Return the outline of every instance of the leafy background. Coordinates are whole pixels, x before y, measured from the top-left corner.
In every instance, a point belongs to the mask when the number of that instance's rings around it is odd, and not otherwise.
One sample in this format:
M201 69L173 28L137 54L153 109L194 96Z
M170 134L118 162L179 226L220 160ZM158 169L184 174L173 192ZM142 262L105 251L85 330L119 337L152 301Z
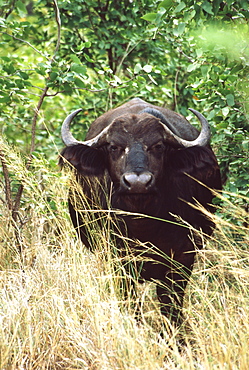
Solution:
M0 85L0 130L5 141L14 146L24 156L29 167L33 157L44 159L50 163L51 171L57 171L57 158L62 147L60 128L64 117L75 108L84 107L78 124L74 125L74 133L81 139L90 123L103 112L136 96L159 105L165 105L194 120L187 108L193 107L203 113L210 122L213 136L212 143L221 167L225 190L242 195L232 200L248 207L243 197L249 195L248 184L249 177L248 164L249 141L248 108L249 91L248 74L249 57L248 40L249 5L247 0L233 1L185 1L175 0L153 1L149 0L99 1L95 0L79 1L11 1L1 0ZM11 197L15 197L18 190L18 180L11 174Z

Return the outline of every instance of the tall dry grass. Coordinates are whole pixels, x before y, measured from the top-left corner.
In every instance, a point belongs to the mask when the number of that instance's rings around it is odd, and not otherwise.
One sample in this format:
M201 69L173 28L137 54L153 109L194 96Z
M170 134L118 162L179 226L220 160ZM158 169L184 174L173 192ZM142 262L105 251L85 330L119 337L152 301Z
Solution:
M248 230L246 226L246 212L228 203L226 211L237 223L228 222L216 216L216 231L203 250L198 252L195 268L186 292L184 307L186 324L178 330L171 328L168 322L160 317L152 282L139 286L139 294L143 304L143 314L140 323L135 319L133 303L125 304L117 289L118 283L108 251L106 232L95 230L96 241L101 247L93 255L78 241L68 216L66 203L68 180L66 176L52 173L45 161L38 159L34 160L32 171L26 171L21 157L10 151L9 169L16 179L24 182L25 190L18 227L22 250L20 255L16 238L16 230L11 221L11 215L4 203L0 202L0 285L1 289L0 304L0 369L99 369L103 370L118 369L170 370L217 369L249 369L249 269ZM159 335L163 320L165 321L164 338ZM179 344L184 337L185 345ZM2 198L5 193L2 186Z

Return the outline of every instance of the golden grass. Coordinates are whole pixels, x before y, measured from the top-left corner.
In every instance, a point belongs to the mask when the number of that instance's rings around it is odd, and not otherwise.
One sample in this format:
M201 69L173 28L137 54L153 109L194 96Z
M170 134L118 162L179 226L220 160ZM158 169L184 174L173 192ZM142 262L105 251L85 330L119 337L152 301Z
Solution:
M213 237L198 254L192 277L186 292L184 307L186 323L179 332L160 316L152 284L139 285L139 292L143 305L143 315L140 323L135 319L133 305L125 304L117 289L118 284L108 252L106 234L96 231L97 243L104 248L98 249L95 254L90 253L77 239L68 216L66 204L67 192L67 178L51 172L43 161L34 159L33 170L27 173L21 163L21 159L13 154L15 161L10 161L9 168L25 185L23 203L20 210L22 255L18 250L10 213L2 202L0 206L0 348L0 369L85 369L108 370L112 369L147 370L165 369L169 370L218 369L248 369L249 359L249 268L248 230L243 223L247 216L243 210L227 204L231 209L231 214L239 220L239 226L215 217L217 229ZM163 320L169 328L163 339L158 335ZM183 337L186 341L184 346L178 343Z

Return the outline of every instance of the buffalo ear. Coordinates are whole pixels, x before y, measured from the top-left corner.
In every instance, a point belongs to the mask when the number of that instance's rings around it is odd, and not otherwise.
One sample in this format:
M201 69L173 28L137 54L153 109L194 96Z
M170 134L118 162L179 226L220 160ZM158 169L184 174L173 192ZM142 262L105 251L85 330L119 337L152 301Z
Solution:
M186 174L202 183L211 188L217 189L221 189L221 183L220 172L218 164L215 156L213 152L210 147L193 147L175 151L170 159L170 163L174 163L174 170L182 174ZM185 185L193 181L189 179L191 178L187 179Z
M86 145L80 144L75 145L66 147L62 150L60 159L59 160L59 164L62 168L66 163L66 162L70 163L80 174L87 176L99 176L103 175L106 168L105 154L103 150L90 147Z

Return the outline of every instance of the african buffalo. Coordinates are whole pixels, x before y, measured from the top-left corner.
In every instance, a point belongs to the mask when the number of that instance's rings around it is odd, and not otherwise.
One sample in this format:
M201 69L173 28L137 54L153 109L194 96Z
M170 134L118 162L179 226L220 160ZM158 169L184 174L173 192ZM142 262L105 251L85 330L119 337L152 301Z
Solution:
M149 248L144 253L145 259L141 266L140 279L155 281L162 314L170 316L174 323L181 321L181 310L185 288L193 267L196 246L202 248L202 240L192 230L201 230L206 234L212 234L213 222L194 206L199 205L212 212L214 208L211 204L214 196L210 189L221 189L220 171L214 154L209 145L210 131L208 123L202 115L194 109L190 109L199 120L202 127L200 132L195 128L182 116L168 109L152 105L139 98L135 98L117 108L110 110L95 120L89 128L85 141L77 141L69 131L70 122L82 110L79 109L69 115L62 124L62 138L66 146L61 153L60 164L70 163L76 170L76 177L93 208L97 209L93 196L97 191L99 200L99 209L108 209L105 193L110 195L110 205L113 210L121 210L119 217L122 232L130 241L131 253L138 253L136 248ZM92 248L90 237L82 211L85 206L75 202L71 193L69 200L69 208L72 221L83 242L88 248ZM129 215L129 213L141 213L143 217ZM96 178L100 179L100 185L96 186ZM136 240L141 242L139 246Z

